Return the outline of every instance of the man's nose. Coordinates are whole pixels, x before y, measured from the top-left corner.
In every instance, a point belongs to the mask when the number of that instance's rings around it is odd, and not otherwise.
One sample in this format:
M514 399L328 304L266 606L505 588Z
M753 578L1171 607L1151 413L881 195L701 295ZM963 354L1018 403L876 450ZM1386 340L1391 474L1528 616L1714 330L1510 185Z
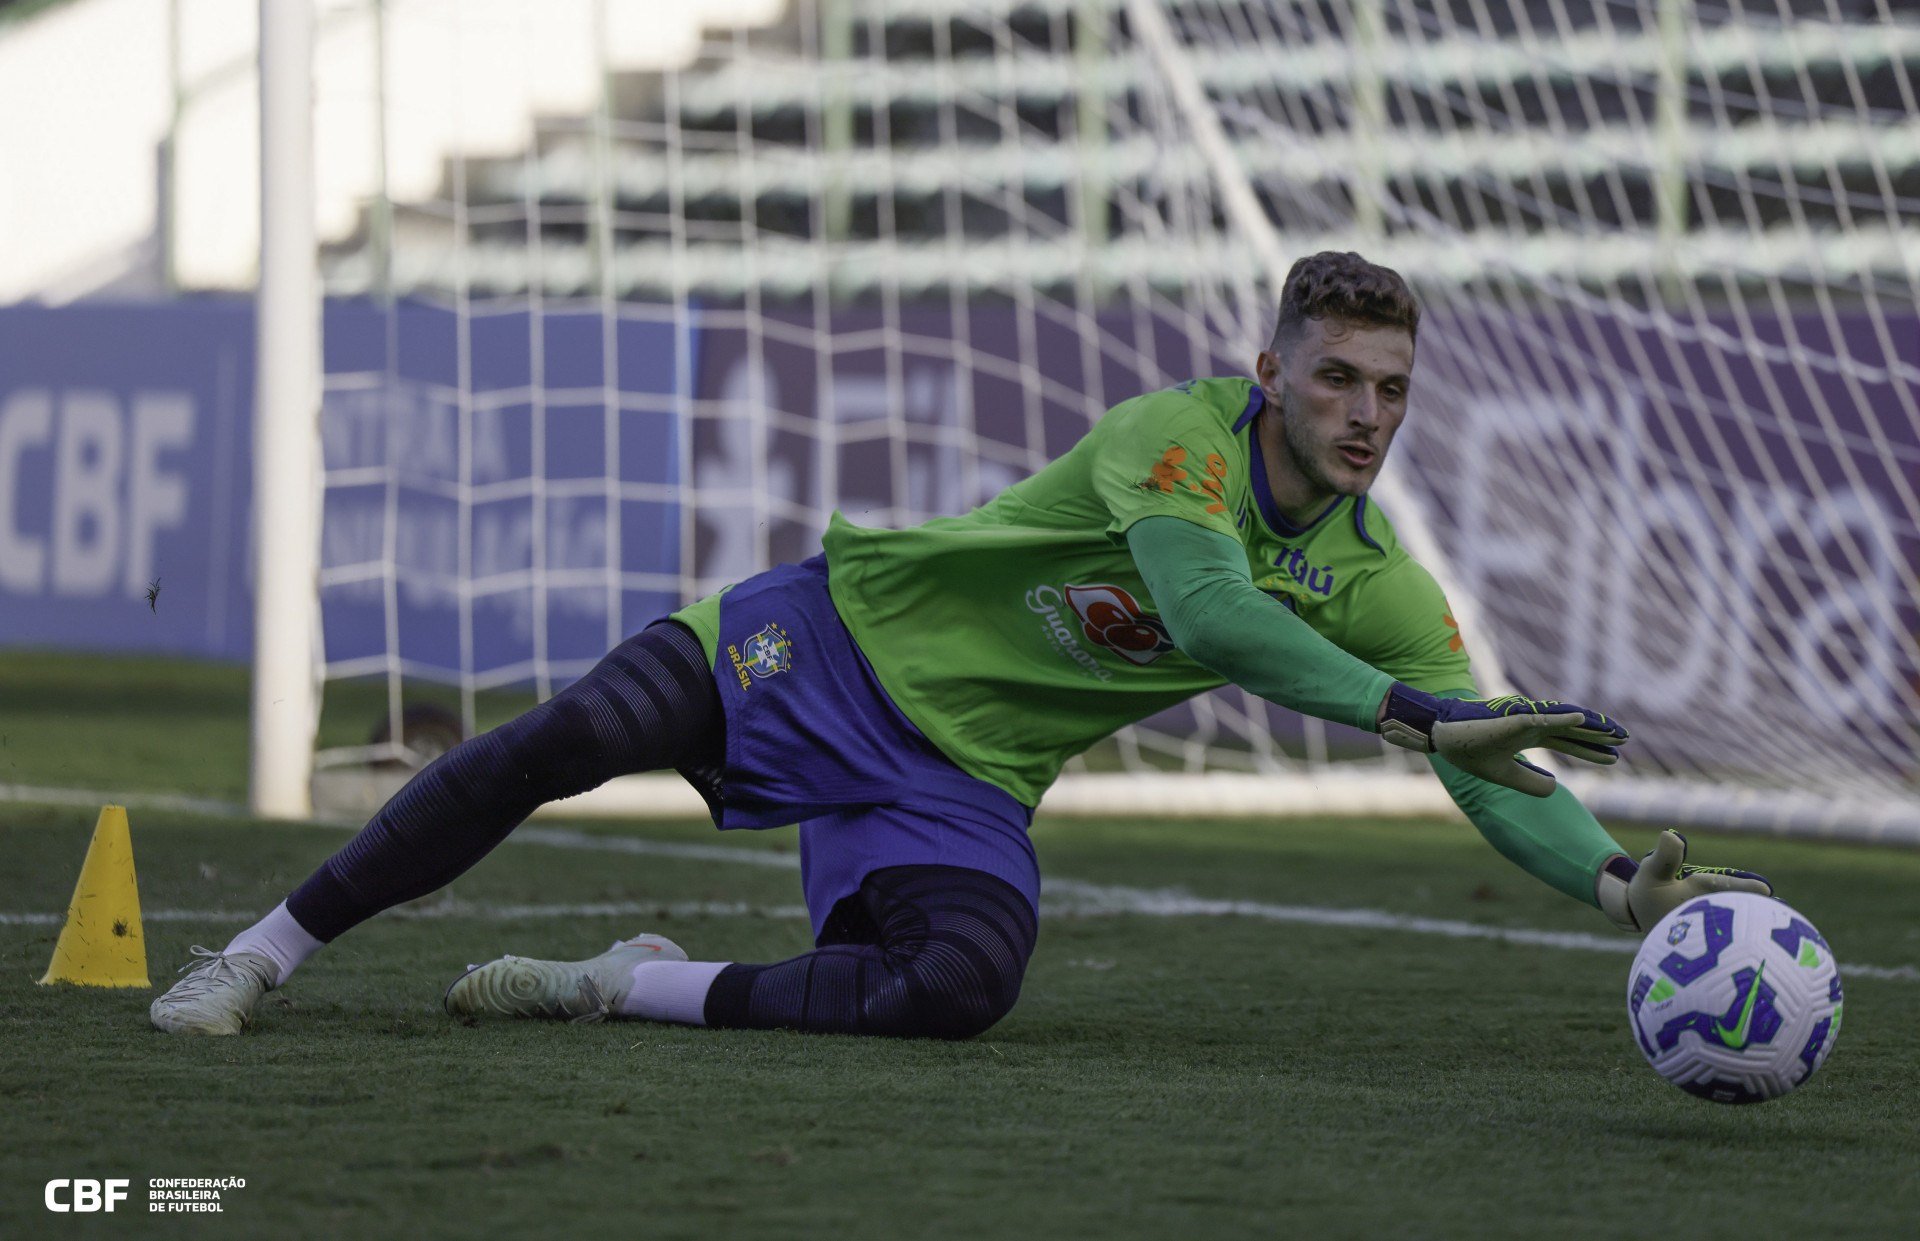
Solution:
M1360 387L1349 407L1349 423L1357 427L1372 428L1379 424L1379 403L1377 394L1369 388Z

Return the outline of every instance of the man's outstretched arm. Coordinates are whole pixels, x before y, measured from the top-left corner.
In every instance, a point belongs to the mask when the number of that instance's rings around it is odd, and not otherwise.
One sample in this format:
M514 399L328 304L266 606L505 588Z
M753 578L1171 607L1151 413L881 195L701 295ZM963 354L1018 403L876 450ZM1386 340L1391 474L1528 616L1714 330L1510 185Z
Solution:
M1454 802L1487 841L1505 857L1546 885L1593 906L1600 907L1597 880L1613 858L1627 859L1627 855L1571 791L1562 786L1546 799L1532 798L1478 778L1435 755L1428 759Z
M1131 524L1125 535L1132 557L1173 641L1188 657L1229 681L1283 706L1380 734L1396 745L1445 756L1462 769L1535 797L1546 797L1556 786L1551 774L1517 757L1521 750L1546 746L1596 762L1612 762L1625 731L1602 715L1570 704L1513 698L1490 701L1439 698L1400 681L1328 640L1282 604L1253 585L1242 545L1235 539L1179 517L1150 516Z
M1643 862L1633 861L1571 792L1560 786L1547 798L1528 797L1476 776L1437 754L1429 760L1455 803L1498 852L1553 888L1602 910L1620 930L1643 931L1692 898L1718 891L1772 892L1767 881L1751 872L1684 865L1686 842L1677 832L1665 831ZM1438 584L1416 562L1406 559L1376 581L1366 646L1376 662L1412 683L1448 699L1473 699L1475 692L1464 643Z
M1404 631L1387 638L1379 661L1395 671L1382 671L1322 637L1289 609L1253 586L1238 542L1197 525L1171 517L1141 519L1126 533L1130 549L1173 640L1189 657L1234 683L1282 705L1375 732L1387 689L1433 686L1441 703L1469 707L1474 695L1463 651L1442 636L1436 653L1422 652L1425 639ZM1745 871L1684 866L1685 842L1677 833L1666 832L1644 862L1636 864L1569 790L1550 784L1545 797L1472 774L1437 752L1429 759L1456 804L1498 852L1548 885L1602 911L1623 930L1644 929L1686 900L1715 891L1772 891L1764 878ZM1381 601L1401 618L1431 615L1435 634L1447 610L1444 598L1425 571L1407 562L1414 596ZM1576 743L1572 750L1582 758L1593 746ZM1506 775L1497 762L1489 770Z
M1242 546L1237 541L1177 517L1148 517L1133 524L1126 533L1129 550L1175 646L1200 665L1255 694L1294 710L1375 732L1379 709L1395 680L1321 636L1280 602L1252 585Z
M1772 885L1762 876L1746 870L1685 865L1687 842L1677 831L1665 830L1642 861L1636 864L1564 785L1546 799L1532 798L1468 774L1436 755L1429 760L1456 804L1498 852L1550 886L1598 908L1623 931L1645 931L1676 907L1698 896L1733 891L1772 895Z

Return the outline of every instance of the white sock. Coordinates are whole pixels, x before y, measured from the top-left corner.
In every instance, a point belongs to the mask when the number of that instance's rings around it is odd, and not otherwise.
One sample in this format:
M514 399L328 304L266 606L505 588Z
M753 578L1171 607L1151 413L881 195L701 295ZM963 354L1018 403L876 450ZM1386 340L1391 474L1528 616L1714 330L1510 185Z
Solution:
M277 974L274 985L282 985L297 967L324 945L308 933L291 915L284 901L261 920L237 935L226 947L225 953L248 952L265 956L275 963Z
M620 1015L658 1021L704 1026L704 1003L714 979L730 962L643 961L632 968L632 987L618 1005Z

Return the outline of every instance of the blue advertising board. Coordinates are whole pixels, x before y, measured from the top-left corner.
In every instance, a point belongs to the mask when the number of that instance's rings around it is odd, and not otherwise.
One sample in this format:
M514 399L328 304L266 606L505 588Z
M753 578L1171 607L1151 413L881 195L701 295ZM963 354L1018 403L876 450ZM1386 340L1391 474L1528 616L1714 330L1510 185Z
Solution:
M253 364L251 303L221 300L148 305L0 308L0 639L8 644L243 657L251 647L251 568L247 545Z
M1093 351L1083 323L1022 322L1010 307L837 309L823 326L810 312L713 310L679 318L669 306L468 306L341 301L327 307L321 582L326 660L334 676L387 671L479 684L564 683L616 641L700 591L813 552L830 507L866 524L903 525L972 505L1067 449L1105 407L1176 376L1133 364L1140 357L1190 373L1233 371L1251 361L1211 357L1210 345L1102 314ZM1805 314L1762 333L1723 318L1682 325L1445 311L1423 333L1415 406L1390 467L1426 508L1429 530L1474 598L1529 601L1485 618L1516 682L1631 714L1639 754L1685 767L1723 762L1698 726L1699 704L1820 721L1828 751L1911 770L1909 703L1920 665L1911 582L1920 562L1914 491L1920 472L1920 425L1906 415L1920 362L1920 322ZM0 643L245 658L251 646L252 305L238 300L182 300L162 305L0 309Z
M364 300L330 303L324 324L326 393L322 430L327 486L322 526L321 583L327 662L334 675L383 670L391 659L409 675L456 681L467 668L479 686L571 680L622 638L680 603L682 370L691 371L695 334L665 308L627 304L609 318L596 306L529 312L523 304L455 310L443 305L403 301L389 310Z
M677 604L680 554L678 394L694 355L692 335L663 312L630 307L611 326L596 312L457 312L444 306L340 301L326 307L323 442L327 480L321 572L326 657L333 672L372 671L394 658L413 674L453 679L466 667L483 683L527 681L537 670L564 679L596 659L614 639ZM236 298L146 304L0 308L0 643L247 659L252 646L251 442L254 375L252 303Z

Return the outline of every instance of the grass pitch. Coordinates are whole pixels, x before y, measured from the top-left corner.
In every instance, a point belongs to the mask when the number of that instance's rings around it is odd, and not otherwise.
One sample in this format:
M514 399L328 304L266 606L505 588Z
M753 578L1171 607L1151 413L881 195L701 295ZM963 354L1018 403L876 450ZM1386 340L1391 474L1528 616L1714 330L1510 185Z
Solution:
M1920 1150L1914 1082L1920 979L1850 974L1846 1029L1830 1062L1802 1092L1757 1108L1720 1108L1658 1081L1631 1044L1624 1013L1626 954L1233 916L1049 913L1019 1008L980 1040L955 1044L615 1025L458 1024L440 1015L439 992L464 964L500 953L583 956L642 928L670 933L699 958L776 959L807 947L787 832L718 836L703 825L526 830L439 898L376 920L333 945L265 1004L258 1030L232 1040L171 1040L146 1029L147 992L37 987L59 927L5 918L62 911L84 850L94 809L0 805L0 1236L576 1236L704 1237L1259 1236L1840 1236L1907 1235L1920 1215ZM1600 915L1538 886L1457 824L1042 823L1035 835L1048 876L1265 904L1370 908L1434 919L1610 935ZM244 675L191 665L0 656L0 783L237 796L244 781ZM159 987L193 943L221 946L243 918L266 910L346 837L344 831L134 809L132 818L152 976ZM1761 869L1830 937L1843 963L1894 969L1920 961L1920 855L1701 834L1696 854ZM158 1177L245 1177L217 1215L147 1215L145 1182ZM41 1189L53 1177L128 1177L135 1193L112 1217L48 1214ZM739 848L736 862L673 853L685 844Z

